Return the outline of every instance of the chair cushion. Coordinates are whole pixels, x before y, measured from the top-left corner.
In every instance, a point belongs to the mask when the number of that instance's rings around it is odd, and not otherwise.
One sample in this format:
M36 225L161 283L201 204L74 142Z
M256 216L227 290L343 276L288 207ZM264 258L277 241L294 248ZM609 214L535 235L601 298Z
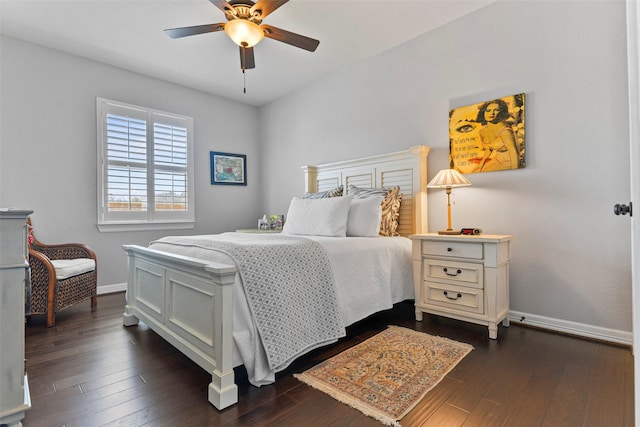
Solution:
M83 258L79 258L75 259L65 259L51 260L52 263L56 271L56 279L61 280L78 275L95 270L95 262L93 259Z

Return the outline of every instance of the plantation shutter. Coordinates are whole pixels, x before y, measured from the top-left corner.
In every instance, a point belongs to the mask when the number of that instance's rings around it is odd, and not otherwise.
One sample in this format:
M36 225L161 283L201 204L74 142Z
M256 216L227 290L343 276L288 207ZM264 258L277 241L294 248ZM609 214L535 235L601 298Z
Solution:
M160 116L154 120L154 159L155 189L155 211L188 211L187 160L187 128L172 123Z
M108 161L107 174L108 210L115 212L147 211L147 130L146 122L132 117L114 114L107 114L107 157Z
M194 205L193 201L192 150L192 119L185 117L115 102L98 98L99 180L99 224L193 222Z

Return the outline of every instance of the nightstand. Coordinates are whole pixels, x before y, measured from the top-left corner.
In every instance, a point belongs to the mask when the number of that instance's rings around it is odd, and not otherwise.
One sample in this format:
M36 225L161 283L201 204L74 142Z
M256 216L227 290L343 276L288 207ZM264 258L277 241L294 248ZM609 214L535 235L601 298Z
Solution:
M497 339L497 325L501 320L504 327L509 326L509 271L511 235L482 235L476 236L425 234L409 235L412 240L413 264L415 295L416 320L421 321L424 313L434 314L488 326L489 338Z

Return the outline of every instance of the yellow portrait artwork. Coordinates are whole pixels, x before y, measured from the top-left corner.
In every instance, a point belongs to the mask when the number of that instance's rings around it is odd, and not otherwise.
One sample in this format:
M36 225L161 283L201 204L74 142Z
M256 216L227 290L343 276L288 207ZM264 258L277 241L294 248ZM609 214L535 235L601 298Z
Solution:
M450 166L463 174L516 169L525 168L525 119L524 108L525 94L522 93L449 110Z

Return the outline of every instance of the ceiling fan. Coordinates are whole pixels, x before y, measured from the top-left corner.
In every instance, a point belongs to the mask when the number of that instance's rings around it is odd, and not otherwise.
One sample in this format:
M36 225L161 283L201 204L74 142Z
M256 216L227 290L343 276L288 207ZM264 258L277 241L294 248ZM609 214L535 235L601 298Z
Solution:
M253 47L265 37L273 39L314 53L319 44L318 40L287 31L270 25L262 24L262 20L289 0L259 0L255 3L250 0L208 0L214 5L223 11L228 22L201 25L169 29L163 31L172 38L178 38L211 32L224 31L240 48L241 70L255 68L255 63Z

